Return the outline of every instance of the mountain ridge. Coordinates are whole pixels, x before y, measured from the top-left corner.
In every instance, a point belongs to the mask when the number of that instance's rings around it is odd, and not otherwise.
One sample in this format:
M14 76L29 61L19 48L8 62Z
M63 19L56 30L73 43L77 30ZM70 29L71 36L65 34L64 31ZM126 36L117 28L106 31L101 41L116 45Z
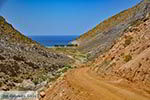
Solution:
M81 52L86 53L89 55L89 59L95 58L96 57L100 54L101 54L105 51L106 51L111 48L111 47L117 38L117 37L121 36L123 31L129 27L130 27L130 25L138 20L143 19L149 12L150 14L150 1L148 0L144 0L140 2L140 3L133 7L123 11L116 15L111 17L106 20L105 20L98 25L94 28L86 33L82 35L74 41L72 43L78 44L79 46L78 48Z

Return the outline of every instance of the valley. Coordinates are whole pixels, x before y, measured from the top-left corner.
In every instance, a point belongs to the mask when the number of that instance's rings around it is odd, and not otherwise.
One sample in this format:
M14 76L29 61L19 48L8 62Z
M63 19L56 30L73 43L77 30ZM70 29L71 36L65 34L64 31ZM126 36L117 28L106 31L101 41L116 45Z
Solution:
M102 22L94 28L88 32L82 35L71 43L69 47L63 46L65 47L57 46L49 48L43 46L29 38L23 35L18 31L2 17L0 17L0 90L3 91L19 90L20 91L37 91L40 96L40 100L149 100L150 98L150 41L150 0L142 0L139 4L120 13Z

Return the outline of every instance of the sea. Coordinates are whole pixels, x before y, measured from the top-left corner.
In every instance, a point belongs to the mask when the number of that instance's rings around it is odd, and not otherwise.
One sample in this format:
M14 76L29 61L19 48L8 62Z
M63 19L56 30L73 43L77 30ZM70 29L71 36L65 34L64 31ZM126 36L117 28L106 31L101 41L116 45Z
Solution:
M28 37L37 42L41 44L42 45L44 45L46 47L51 47L57 45L68 45L71 41L75 40L78 36L72 35L74 36L28 36Z

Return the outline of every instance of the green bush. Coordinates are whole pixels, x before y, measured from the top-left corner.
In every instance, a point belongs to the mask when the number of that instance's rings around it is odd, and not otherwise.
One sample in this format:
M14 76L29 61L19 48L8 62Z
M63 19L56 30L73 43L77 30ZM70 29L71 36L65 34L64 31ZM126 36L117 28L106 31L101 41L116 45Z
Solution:
M13 80L15 83L22 83L23 81L23 79L19 77L14 77Z
M68 68L69 67L64 67L61 72L63 73L67 72Z
M66 46L71 47L77 47L79 45L75 44L69 44Z
M143 22L140 20L136 20L132 22L131 25L132 26L137 26L141 24Z
M35 78L31 81L36 85L39 83L39 79L37 78Z
M1 15L0 17L0 21L5 21L5 20Z
M133 37L129 36L124 38L126 38L124 45L124 47L126 47L131 44Z
M68 71L66 70L73 68L71 66L67 65L65 66L61 69L58 70L58 73L64 73Z
M0 88L3 84L2 81L1 83L0 81Z
M130 62L128 61L132 60L132 56L130 54L125 56L124 57L124 61L126 62Z
M54 47L65 47L65 45L54 45Z

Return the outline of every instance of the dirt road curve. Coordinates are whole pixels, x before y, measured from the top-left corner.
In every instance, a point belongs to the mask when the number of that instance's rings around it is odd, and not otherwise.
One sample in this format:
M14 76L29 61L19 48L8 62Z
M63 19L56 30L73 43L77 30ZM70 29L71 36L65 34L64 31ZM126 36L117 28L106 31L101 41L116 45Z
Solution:
M129 91L128 89L121 88L113 85L107 82L99 80L99 79L88 73L88 68L80 68L82 69L77 69L73 71L66 73L68 74L64 77L63 81L58 82L51 88L46 92L46 97L42 100L150 100L150 98L146 97L143 96L137 93Z

